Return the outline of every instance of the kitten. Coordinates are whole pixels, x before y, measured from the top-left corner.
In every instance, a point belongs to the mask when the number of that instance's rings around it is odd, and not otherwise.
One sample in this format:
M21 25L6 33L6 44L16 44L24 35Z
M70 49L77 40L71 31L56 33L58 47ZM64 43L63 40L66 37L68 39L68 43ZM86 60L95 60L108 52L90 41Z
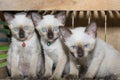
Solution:
M41 42L43 46L44 50L45 58L45 75L43 76L51 76L51 78L57 78L57 79L61 77L64 70L65 66L67 62L67 57L62 44L60 39L59 28L60 26L64 26L65 20L65 14L66 13L63 12L59 13L55 15L46 15L42 17L39 16L39 14L35 13L32 14L34 23L35 23L36 27L36 28L38 31L41 37ZM54 64L56 66L54 71L52 75L52 68Z
M35 32L34 26L31 18L31 15L24 12L18 13L14 15L6 12L5 11L4 16L8 24L9 29L10 29L12 34L10 47L8 51L8 55L7 62L8 62L7 66L10 74L12 78L24 77L28 76L26 77L31 77L33 78L38 76L36 75L40 72L42 63L41 48L39 44L39 41Z
M88 67L87 72L85 74L85 78L103 77L111 75L115 75L120 79L119 77L120 73L120 53L111 46L110 45L106 43L102 40L98 38L97 37L97 28L96 23L91 23L91 24L86 27L88 28L83 27L79 27L71 30L64 27L61 27L60 30L62 37L64 41L64 43L68 48L71 53L75 59L79 60L79 63L81 66Z

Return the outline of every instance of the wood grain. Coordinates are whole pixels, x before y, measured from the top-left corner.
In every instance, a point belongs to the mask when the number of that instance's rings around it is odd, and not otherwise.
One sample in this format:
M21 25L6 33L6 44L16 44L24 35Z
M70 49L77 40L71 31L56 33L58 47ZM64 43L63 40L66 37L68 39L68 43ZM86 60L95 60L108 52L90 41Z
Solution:
M0 0L0 10L120 10L120 0Z

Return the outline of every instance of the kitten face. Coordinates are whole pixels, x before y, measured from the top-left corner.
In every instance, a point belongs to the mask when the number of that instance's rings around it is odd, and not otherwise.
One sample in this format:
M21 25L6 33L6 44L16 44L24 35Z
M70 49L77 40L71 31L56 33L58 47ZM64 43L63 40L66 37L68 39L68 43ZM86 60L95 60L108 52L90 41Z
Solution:
M65 44L68 48L72 55L76 58L80 58L88 56L90 51L92 51L94 49L96 41L96 25L97 24L93 23L89 25L86 29L82 27L83 28L77 28L70 31L69 29L62 27L60 28L60 32L64 41Z
M64 25L65 19L65 13L60 13L56 15L46 15L42 17L44 18L42 18L38 15L40 14L34 13L32 15L34 23L35 23L36 27L36 28L41 36L43 38L44 38L45 41L52 42L58 38L59 36L59 27Z
M4 13L5 18L8 24L11 31L13 38L14 36L17 40L22 41L24 41L28 39L30 36L31 38L31 36L34 32L34 26L31 18L30 15L25 14L27 13L18 13L14 15L13 15L9 13Z

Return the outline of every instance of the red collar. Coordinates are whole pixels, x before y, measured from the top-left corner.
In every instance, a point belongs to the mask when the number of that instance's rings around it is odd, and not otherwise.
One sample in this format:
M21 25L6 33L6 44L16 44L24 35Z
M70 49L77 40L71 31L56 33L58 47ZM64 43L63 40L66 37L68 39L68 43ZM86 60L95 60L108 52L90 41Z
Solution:
M34 33L33 33L31 37L28 39L22 42L22 47L26 47L26 45L25 41L27 41L31 39L33 37Z

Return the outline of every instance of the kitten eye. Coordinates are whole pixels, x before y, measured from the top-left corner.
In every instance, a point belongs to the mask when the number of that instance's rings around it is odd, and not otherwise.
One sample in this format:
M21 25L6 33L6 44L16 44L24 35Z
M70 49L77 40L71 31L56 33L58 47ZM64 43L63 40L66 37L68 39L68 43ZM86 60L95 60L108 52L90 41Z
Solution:
M47 32L47 29L45 28L40 29L43 31L41 32Z
M58 30L58 26L56 27L55 28L54 26L53 31L57 31Z
M24 29L27 30L29 29L29 26L24 26Z
M88 48L89 44L85 44L84 47L84 48Z
M19 32L19 28L17 27L13 28L13 30L17 32L18 30Z
M70 46L74 49L77 47L75 46Z

